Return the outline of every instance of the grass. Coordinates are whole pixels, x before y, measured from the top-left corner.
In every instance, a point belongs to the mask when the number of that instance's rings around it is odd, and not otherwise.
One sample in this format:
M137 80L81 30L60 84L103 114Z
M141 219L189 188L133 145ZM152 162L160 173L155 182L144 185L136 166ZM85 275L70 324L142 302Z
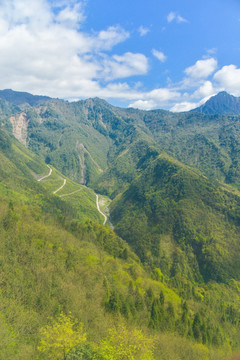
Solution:
M81 221L86 221L84 220L90 219L102 224L103 220L102 221L103 216L98 212L96 205L96 196L93 190L77 183L70 179L64 176L57 170L51 165L52 171L50 176L42 180L41 183L45 189L52 193L62 186L64 179L66 179L66 183L64 187L58 191L55 195L61 198L64 202L69 203L76 209L78 217ZM107 207L110 203L111 200L106 196L100 195L100 208L103 213L108 213ZM49 170L46 166L46 172L40 175L44 176L48 174Z

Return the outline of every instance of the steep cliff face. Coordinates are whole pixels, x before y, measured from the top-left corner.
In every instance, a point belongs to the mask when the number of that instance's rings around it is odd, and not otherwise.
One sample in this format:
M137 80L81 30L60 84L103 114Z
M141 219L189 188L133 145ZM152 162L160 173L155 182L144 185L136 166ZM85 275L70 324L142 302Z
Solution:
M29 119L28 121L26 113L23 112L21 113L10 117L10 121L12 125L13 133L13 134L16 138L18 140L25 146L27 146L27 130Z

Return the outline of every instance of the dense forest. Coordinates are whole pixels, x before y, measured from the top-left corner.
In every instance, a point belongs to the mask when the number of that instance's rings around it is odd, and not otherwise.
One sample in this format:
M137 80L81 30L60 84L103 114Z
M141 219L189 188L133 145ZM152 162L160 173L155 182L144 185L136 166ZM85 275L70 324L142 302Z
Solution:
M98 98L74 103L43 97L34 98L31 94L10 92L0 99L0 269L0 331L1 337L0 352L2 359L89 359L108 360L137 359L141 360L200 359L229 359L240 347L240 242L239 150L240 142L239 131L240 117L229 115L208 115L196 112L176 114L161 110L149 111L116 108ZM106 214L108 221L104 226L102 213Z

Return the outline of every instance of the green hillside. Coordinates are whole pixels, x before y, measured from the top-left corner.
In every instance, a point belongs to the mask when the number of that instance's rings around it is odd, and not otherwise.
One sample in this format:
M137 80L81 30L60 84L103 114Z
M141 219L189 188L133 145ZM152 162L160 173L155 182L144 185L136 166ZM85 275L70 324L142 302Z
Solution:
M74 318L81 322L86 335L75 350L71 349L68 357L77 352L86 354L91 352L96 359L107 359L111 350L116 357L122 342L120 335L131 339L126 348L137 341L141 347L148 340L148 348L137 353L134 358L140 360L146 350L147 359L171 359L174 353L186 359L224 359L229 352L228 348L230 344L237 346L237 339L234 333L238 328L238 323L233 322L232 315L228 315L222 324L217 317L215 311L202 301L203 288L195 285L187 299L173 284L169 283L159 268L144 267L137 256L129 248L111 229L88 220L83 222L74 205L63 200L64 191L80 190L82 186L70 181L57 194L53 194L53 184L59 186L64 176L54 169L48 178L49 168L37 157L4 132L0 130L0 248L1 277L0 282L0 310L1 356L5 359L53 359L53 351L43 345L43 331L54 322L61 324L61 316L65 316L65 325ZM237 281L228 287L224 300L226 309L238 310L232 305L232 298L239 299ZM208 297L219 298L223 288L213 285ZM110 338L109 332L117 331L114 339ZM203 316L207 309L211 317ZM60 353L57 358L64 358ZM231 326L233 331L227 332Z
M111 207L111 214L115 229L123 238L127 240L142 259L160 267L169 276L175 272L180 272L182 276L194 281L213 280L221 282L233 278L239 280L240 264L238 260L240 252L239 232L240 197L225 191L222 187L213 184L205 177L195 170L186 166L163 154L155 160L136 178L125 192L114 200ZM175 259L175 251L178 246L183 257L182 259ZM172 269L176 265L178 270ZM152 256L148 258L150 252Z
M221 325L215 310L210 308L201 298L203 289L196 284L187 298L173 284L169 283L159 268L151 269L143 266L138 258L122 240L108 227L89 221L83 222L73 205L63 200L64 191L72 191L82 186L69 181L68 188L59 190L59 195L53 193L53 185L58 187L64 176L54 169L48 178L49 169L38 157L27 150L5 132L1 131L0 194L0 227L1 247L0 258L1 268L0 293L1 303L0 310L1 356L5 359L41 359L53 358L50 351L41 349L42 333L40 329L52 323L51 317L58 321L64 312L68 318L74 317L83 324L86 337L82 351L91 351L101 359L107 356L105 344L112 344L108 334L109 330L124 324L122 330L125 336L140 328L145 339L149 339L148 357L152 356L156 359L171 359L173 352L187 359L200 359L204 356L211 359L224 358L228 352L226 347L230 342L236 346L237 340L233 333L239 325L234 323L233 330L227 335L232 319L229 315ZM237 312L230 299L239 297L237 283L233 283L227 290L224 301L226 308ZM223 290L216 285L212 288L213 298ZM211 313L210 320L204 316L206 309ZM112 346L118 346L121 339L116 338ZM150 348L151 340L155 343L156 347ZM183 348L182 335L186 338ZM219 348L208 350L213 345Z
M36 153L41 156L44 161L51 164L66 176L79 183L88 184L114 195L116 193L114 187L118 188L129 182L135 175L131 173L136 166L137 146L129 154L132 158L125 157L125 168L122 173L119 158L120 154L128 152L129 148L133 149L135 143L144 141L166 152L186 164L200 169L206 176L239 186L239 164L238 153L240 145L239 132L239 116L216 115L207 115L202 113L192 112L178 114L163 110L145 111L117 108L98 98L71 103L61 100L44 100L44 104L35 106L17 107L22 98L17 92L16 95L15 104L1 100L3 105L0 109L0 119L4 126L15 132L18 139ZM19 127L23 126L21 122L24 118L24 133L19 135ZM103 184L108 180L113 182L109 188ZM119 173L123 178L118 184Z
M100 223L103 223L103 217L98 211L96 205L96 196L92 189L87 188L65 177L58 171L51 166L52 172L48 178L49 169L45 163L39 159L39 157L26 149L15 140L9 137L6 132L0 131L0 147L1 151L0 158L0 168L1 180L0 185L4 193L8 194L9 191L12 190L12 195L16 198L34 202L42 202L46 208L56 203L58 207L68 210L73 218L77 218L83 221L90 219ZM63 184L63 179L66 179L65 187L56 192ZM56 211L52 209L50 211Z
M240 348L239 332L240 328L240 254L239 231L240 222L239 171L239 118L235 116L209 115L194 113L175 114L164 110L144 111L117 108L98 98L72 103L61 100L33 98L21 94L17 101L14 96L11 103L1 99L0 116L0 205L1 271L0 276L1 318L0 333L4 339L1 351L5 359L81 359L122 360L120 349L124 347L130 352L125 359L151 360L192 359L226 359L233 350ZM72 333L69 353L56 353L44 339L44 334L56 344L56 334L49 336L50 330L61 325L67 342L68 332ZM135 354L130 354L134 341L138 343ZM25 146L21 144L5 131L11 131ZM29 98L34 104L20 102ZM147 342L146 353L142 349Z

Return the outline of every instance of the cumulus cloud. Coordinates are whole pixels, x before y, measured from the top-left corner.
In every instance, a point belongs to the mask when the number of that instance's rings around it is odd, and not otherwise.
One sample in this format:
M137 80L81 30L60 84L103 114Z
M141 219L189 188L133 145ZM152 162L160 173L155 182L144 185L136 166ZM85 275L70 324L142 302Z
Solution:
M131 77L129 76L146 74L149 67L147 58L143 54L128 52L122 55L113 55L111 59L104 60L104 69L103 74L104 78L108 80L112 80L118 78Z
M206 81L193 93L192 97L197 98L206 97L215 95L215 90L211 81Z
M3 0L0 4L0 76L1 88L12 88L16 90L29 91L36 94L44 94L56 97L77 97L95 96L101 94L101 87L98 80L103 78L104 74L111 74L111 78L127 76L144 73L147 69L147 60L144 55L127 53L120 56L111 57L108 53L114 46L126 40L131 35L120 26L111 26L98 32L84 33L78 28L85 19L83 2L68 0L70 1L61 0L49 2L45 0L34 1L30 0ZM104 62L99 61L99 57L105 52Z
M140 36L144 36L151 31L150 30L150 29L146 27L142 26L141 25L138 29L138 31L140 34Z
M167 58L165 54L164 53L154 49L153 48L152 53L159 61L164 62L165 62Z
M132 107L144 110L149 110L158 107L166 105L170 101L178 99L180 97L180 93L166 88L159 88L148 92L146 92L142 95L142 99L140 99L130 104L129 107Z
M175 112L183 112L191 110L197 107L198 107L199 104L198 103L186 102L180 102L182 103L178 103L173 106L170 110L170 111Z
M112 49L115 45L124 41L131 35L121 27L119 26L112 26L107 29L108 30L103 30L99 32L96 36L92 38L92 43L91 41L92 46L92 50L108 50Z
M67 26L72 27L78 27L85 19L85 17L83 9L83 5L82 3L78 3L72 5L70 4L60 10L56 17L56 21Z
M185 111L196 106L201 99L216 93L218 89L226 90L238 96L240 87L240 70L234 65L226 66L217 71L217 62L213 57L200 60L185 70L184 78L179 84L169 83L167 88L158 88L151 90L144 90L142 85L130 84L127 79L132 76L146 75L150 69L148 58L143 54L129 51L122 53L114 52L114 47L130 38L130 33L120 26L115 24L99 31L84 32L81 28L86 19L85 10L85 0L1 0L0 5L0 78L1 88L10 88L17 90L63 98L76 99L98 96L107 99L119 99L125 102L131 102L131 106L143 109L172 106L177 103L172 109L176 111ZM179 14L172 12L168 15L168 22L187 22ZM153 48L152 53L160 62L166 61L166 54ZM146 35L149 29L143 26L138 29L140 36Z
M176 21L178 23L185 23L189 21L187 20L180 15L175 12L170 12L167 17L168 24L169 23L170 23L174 21Z
M186 77L181 82L177 84L170 82L168 88L155 89L149 92L145 92L141 95L139 94L138 98L129 105L132 107L147 110L168 106L172 112L182 112L191 110L205 103L210 97L215 95L220 91L224 90L236 96L240 96L240 69L235 65L230 65L222 67L221 69L217 71L217 60L213 58L206 58L208 59L199 60L193 65L189 67L185 70Z
M192 66L188 67L185 71L185 74L193 79L207 78L210 75L215 71L217 67L217 63L216 59L212 58L208 58L210 59L199 60Z
M232 65L222 67L219 71L216 72L214 76L214 80L216 81L220 88L225 90L236 96L240 96L240 69L236 67L238 66Z
M151 91L146 94L146 97L156 101L158 103L164 104L170 100L177 99L180 95L180 93L176 91L170 89L164 88L158 88Z
M150 110L156 107L157 104L152 100L138 100L134 102L129 105L129 107L134 108L136 108L142 110Z

